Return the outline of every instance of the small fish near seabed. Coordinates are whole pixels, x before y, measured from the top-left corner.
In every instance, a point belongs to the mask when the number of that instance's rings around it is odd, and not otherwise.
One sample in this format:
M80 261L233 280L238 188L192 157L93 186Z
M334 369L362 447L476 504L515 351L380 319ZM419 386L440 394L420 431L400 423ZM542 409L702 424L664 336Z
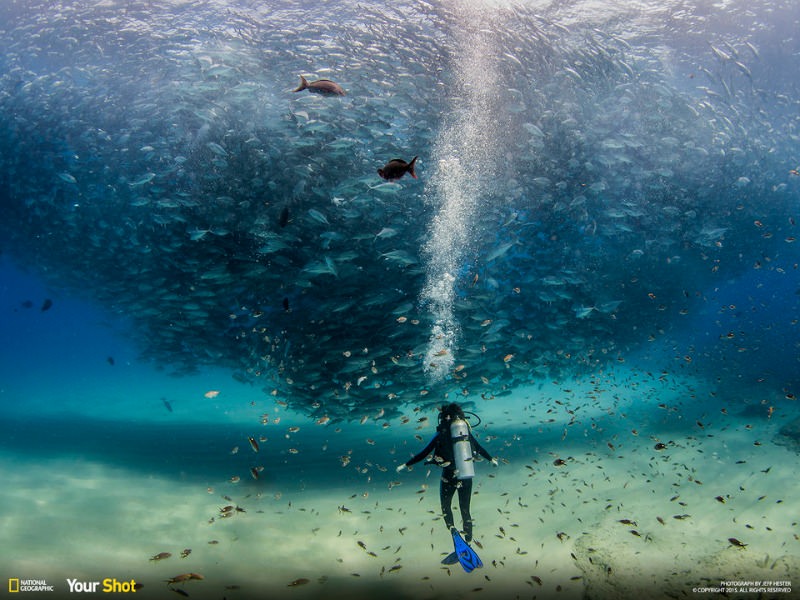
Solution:
M401 159L392 159L381 169L377 170L379 176L387 180L397 180L403 177L406 173L410 174L412 178L416 179L415 164L418 158L416 155L409 163Z
M169 552L161 552L148 559L151 561L158 561L166 559L172 556L173 555Z
M345 91L339 84L327 79L322 79L310 82L304 77L300 75L300 85L292 92L299 92L305 90L314 93L332 96L345 96Z

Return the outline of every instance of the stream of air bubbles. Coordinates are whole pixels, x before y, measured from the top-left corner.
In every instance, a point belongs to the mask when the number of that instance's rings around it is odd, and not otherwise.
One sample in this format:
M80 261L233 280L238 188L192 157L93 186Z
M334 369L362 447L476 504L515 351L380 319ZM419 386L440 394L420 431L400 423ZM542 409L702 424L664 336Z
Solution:
M459 2L454 6L456 45L457 50L452 58L452 109L435 140L432 156L434 170L426 189L426 198L433 204L435 211L424 250L427 259L426 282L421 292L421 301L433 318L424 364L431 381L439 381L451 374L455 364L459 325L454 309L460 273L470 244L471 230L475 225L478 209L493 181L493 162L496 154L498 130L492 105L497 93L497 82L493 67L496 44L492 44L491 25L492 9L477 2Z

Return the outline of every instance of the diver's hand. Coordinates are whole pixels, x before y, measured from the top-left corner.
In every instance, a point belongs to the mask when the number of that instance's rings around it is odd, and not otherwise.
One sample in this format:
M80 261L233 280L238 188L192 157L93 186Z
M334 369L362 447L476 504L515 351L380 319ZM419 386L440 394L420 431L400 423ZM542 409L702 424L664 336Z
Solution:
M490 462L491 462L492 465L496 467L498 466L498 462L497 458L492 458Z
M404 470L407 469L407 466L404 462L396 467L396 472L399 473Z

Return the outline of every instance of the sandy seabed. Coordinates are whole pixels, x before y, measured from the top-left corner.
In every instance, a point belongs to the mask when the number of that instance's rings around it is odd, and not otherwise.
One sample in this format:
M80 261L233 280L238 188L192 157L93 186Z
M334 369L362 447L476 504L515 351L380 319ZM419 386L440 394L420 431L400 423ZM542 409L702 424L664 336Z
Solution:
M796 476L797 452L772 440L791 413L737 415L697 400L704 386L686 379L650 380L642 373L616 371L591 378L533 387L475 406L484 422L475 432L492 454L501 458L500 467L479 463L471 509L483 568L466 575L459 566L442 566L440 560L453 549L438 507L438 471L418 464L412 471L395 475L394 466L422 448L433 432L434 415L421 424L417 413L405 424L370 417L367 423L316 425L262 399L253 403L254 392L227 386L228 399L198 409L176 401L174 412L163 411L156 393L145 394L155 416L136 415L136 402L103 422L75 412L10 418L0 459L4 483L0 492L0 561L3 577L46 581L56 593L28 592L26 597L69 597L67 579L137 581L137 597L248 598L540 598L674 598L715 595L739 598L800 598L800 482ZM257 455L248 446L248 434L264 440ZM203 576L172 584L166 581L191 572ZM248 473L250 465L265 467L256 481ZM200 382L187 394L202 397ZM265 426L257 418L265 412L272 417ZM150 560L167 551L169 558Z

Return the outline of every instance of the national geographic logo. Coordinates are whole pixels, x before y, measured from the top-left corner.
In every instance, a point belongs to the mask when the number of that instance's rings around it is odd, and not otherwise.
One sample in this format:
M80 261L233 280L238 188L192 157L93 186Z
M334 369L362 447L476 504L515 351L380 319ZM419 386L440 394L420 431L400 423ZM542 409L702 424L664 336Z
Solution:
M9 593L31 592L54 592L54 586L47 584L46 580L29 579L9 578L8 583L8 589Z

